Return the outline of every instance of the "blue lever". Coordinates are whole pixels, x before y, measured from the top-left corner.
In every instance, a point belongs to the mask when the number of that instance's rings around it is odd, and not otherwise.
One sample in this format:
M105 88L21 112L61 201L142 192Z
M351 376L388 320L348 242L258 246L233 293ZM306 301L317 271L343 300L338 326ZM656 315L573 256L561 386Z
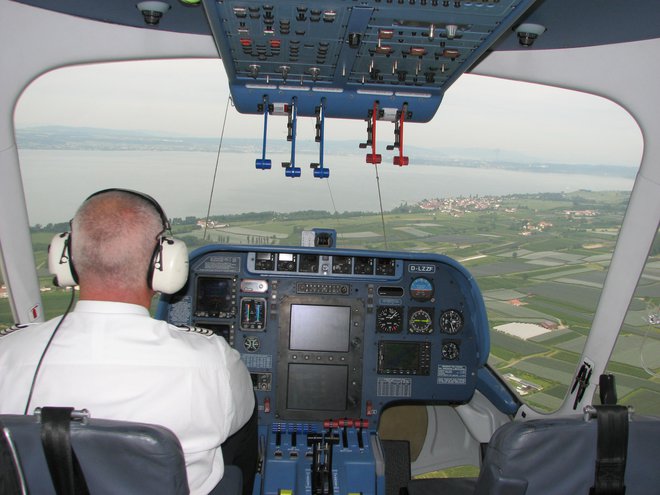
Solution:
M291 141L291 155L290 162L283 162L282 165L285 169L285 176L292 178L301 177L301 168L295 166L295 145L296 137L297 119L296 98L293 97L289 111L288 134L287 139Z
M322 98L320 106L316 108L316 141L320 143L319 152L319 163L313 163L309 166L314 169L313 174L315 178L328 178L330 174L329 168L324 168L323 160L324 158L324 130L325 98Z

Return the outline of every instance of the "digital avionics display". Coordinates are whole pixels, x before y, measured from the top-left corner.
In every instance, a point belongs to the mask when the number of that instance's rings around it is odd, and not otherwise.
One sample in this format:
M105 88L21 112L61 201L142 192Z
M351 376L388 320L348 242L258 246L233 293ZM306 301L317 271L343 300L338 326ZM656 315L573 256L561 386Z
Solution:
M431 349L430 343L426 342L379 341L378 366L378 374L394 374L417 375L428 376L430 371Z
M287 409L313 411L344 411L347 406L347 390L348 370L347 366L335 365L296 364L290 363L288 369Z
M291 309L290 336L289 347L292 350L338 352L348 352L350 336L350 318L351 308L342 306L300 305L292 304Z
M232 310L232 299L231 295L232 291L232 280L225 278L200 277L197 282L196 301L196 306L195 313L199 315L203 313L206 316L216 316L222 313L230 313Z

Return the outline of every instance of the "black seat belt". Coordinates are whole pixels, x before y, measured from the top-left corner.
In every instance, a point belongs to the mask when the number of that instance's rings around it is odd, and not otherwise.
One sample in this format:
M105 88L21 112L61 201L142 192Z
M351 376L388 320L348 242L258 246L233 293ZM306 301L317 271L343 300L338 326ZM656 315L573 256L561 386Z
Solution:
M597 457L595 467L595 481L589 492L590 495L625 495L624 479L626 466L628 441L629 413L627 407L615 405L596 406L598 427L597 446Z
M89 491L83 474L70 442L70 424L72 417L73 408L57 407L42 407L41 412L41 441L53 484L57 495L89 495Z

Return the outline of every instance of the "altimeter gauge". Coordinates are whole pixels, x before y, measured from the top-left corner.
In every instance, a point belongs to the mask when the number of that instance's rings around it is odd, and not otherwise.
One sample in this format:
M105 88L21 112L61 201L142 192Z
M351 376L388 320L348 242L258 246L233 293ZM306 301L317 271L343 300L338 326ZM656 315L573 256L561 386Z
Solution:
M440 330L444 333L451 334L455 334L461 331L463 327L464 322L462 314L458 310L450 309L445 311L441 314L440 321Z
M392 306L379 306L377 310L376 321L376 331L380 333L398 333L401 331L403 323L402 307Z

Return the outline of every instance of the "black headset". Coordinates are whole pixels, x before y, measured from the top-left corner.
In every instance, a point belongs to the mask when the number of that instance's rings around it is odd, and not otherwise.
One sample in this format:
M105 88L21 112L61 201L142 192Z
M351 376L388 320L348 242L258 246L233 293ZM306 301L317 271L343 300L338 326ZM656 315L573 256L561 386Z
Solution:
M163 229L158 235L156 244L148 267L147 280L148 286L155 291L167 294L173 294L182 288L187 281L189 260L186 246L184 242L171 237L171 226L162 208L156 200L149 195L136 191L125 189L112 188L99 191L89 196L85 201L102 194L112 192L121 192L131 194L141 198L151 204L158 213L162 223ZM72 232L64 232L54 236L49 246L48 257L48 264L49 272L55 276L55 283L60 287L71 287L77 285L78 278L71 255ZM165 235L169 232L170 236Z

